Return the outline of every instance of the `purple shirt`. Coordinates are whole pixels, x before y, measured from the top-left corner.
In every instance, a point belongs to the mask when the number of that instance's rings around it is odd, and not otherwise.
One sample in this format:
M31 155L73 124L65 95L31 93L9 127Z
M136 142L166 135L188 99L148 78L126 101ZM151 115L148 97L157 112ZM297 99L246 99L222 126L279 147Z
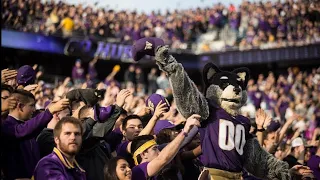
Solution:
M135 166L134 161L132 155L133 154L131 154L127 151L127 147L130 141L125 141L121 143L117 148L116 153L117 151L117 156L120 156L126 159L130 166L130 168L133 168Z
M72 72L72 78L75 79L85 79L84 74L85 73L83 68L78 68L75 66L74 65Z
M3 138L2 155L3 171L5 175L8 179L25 178L31 178L33 172L36 165L40 159L40 154L38 145L36 141L36 138L45 127L49 123L53 116L47 109L33 118L25 122L17 120L13 117L9 115L3 123L1 127L1 133Z
M85 171L80 167L76 161L74 162L74 166L70 163L60 151L56 148L54 148L53 152L50 154L41 159L37 165L34 172L34 180L54 179L69 180L86 180L86 178Z
M318 179L320 178L320 156L314 155L309 159L308 163L307 161L307 166L311 168L310 169L313 171L313 175Z
M249 132L251 125L249 119L245 117L240 115L233 117L221 108L209 102L210 114L207 120L202 122L201 128L199 128L201 143L201 147L203 153L200 158L204 166L210 168L214 168L228 171L233 172L241 172L243 168L243 154L244 154L243 150L246 140L247 140L253 137Z
M146 163L142 163L136 166L132 169L132 180L156 180L156 177L148 177L147 168L147 166L149 162L144 162Z

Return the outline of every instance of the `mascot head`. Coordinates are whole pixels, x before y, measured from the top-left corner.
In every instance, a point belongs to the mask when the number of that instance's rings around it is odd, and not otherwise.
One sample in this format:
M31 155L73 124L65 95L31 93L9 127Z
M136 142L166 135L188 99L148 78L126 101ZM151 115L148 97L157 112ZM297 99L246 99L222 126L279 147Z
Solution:
M249 69L243 67L236 69L232 72L224 71L220 70L218 67L211 63L205 65L203 72L203 77L205 85L205 95L207 99L213 100L216 104L220 106L230 114L234 116L238 115L240 112L240 108L246 103L247 99L247 93L246 89L249 78Z

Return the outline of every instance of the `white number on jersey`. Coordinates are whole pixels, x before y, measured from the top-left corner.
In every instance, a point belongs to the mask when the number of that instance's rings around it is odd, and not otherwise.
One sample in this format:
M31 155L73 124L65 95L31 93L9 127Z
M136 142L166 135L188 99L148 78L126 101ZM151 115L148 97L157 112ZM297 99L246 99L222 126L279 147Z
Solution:
M244 146L246 141L245 136L245 129L243 125L239 124L236 125L236 126L230 121L222 119L220 119L219 128L219 147L224 150L228 150L229 151L234 149L235 148L237 152L241 155L243 154L243 148Z

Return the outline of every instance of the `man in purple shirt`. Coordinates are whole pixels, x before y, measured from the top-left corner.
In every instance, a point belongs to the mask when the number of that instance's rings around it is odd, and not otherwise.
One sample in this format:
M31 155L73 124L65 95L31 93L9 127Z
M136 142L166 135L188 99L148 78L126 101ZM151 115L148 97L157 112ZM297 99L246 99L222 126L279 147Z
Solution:
M50 106L43 112L32 118L32 116L35 111L35 99L33 95L29 92L25 90L15 90L11 96L18 100L17 106L13 109L9 110L9 114L7 118L3 123L1 128L1 132L4 143L2 160L4 176L8 179L27 178L31 178L34 169L37 163L40 159L39 148L36 142L36 138L43 128L47 127L46 126L52 118L52 114L61 111L69 105L69 101L67 99L63 99L54 104Z
M81 147L82 143L82 137L83 129L80 121L73 117L65 117L56 124L54 131L54 139L56 146L51 154L41 159L37 165L35 169L33 178L36 180L51 179L75 180L73 179L81 180L86 180L85 172L78 164L75 159L76 154L78 153Z
M136 166L132 170L132 180L146 180L148 179L155 180L160 171L173 159L181 147L184 140L188 135L193 126L200 126L200 121L199 123L200 115L191 115L188 119L184 128L180 134L160 152L156 143L153 136L149 135L144 136L140 136L134 139L132 143L131 150ZM164 179L168 179L165 176Z

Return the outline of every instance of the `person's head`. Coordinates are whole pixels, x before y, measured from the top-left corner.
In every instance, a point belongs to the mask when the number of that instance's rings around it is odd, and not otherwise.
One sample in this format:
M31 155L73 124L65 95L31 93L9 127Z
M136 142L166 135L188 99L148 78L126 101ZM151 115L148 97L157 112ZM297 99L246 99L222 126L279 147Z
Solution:
M304 153L305 149L304 140L300 137L293 139L291 143L291 152L294 154L292 155L298 156L302 153Z
M115 157L111 159L106 164L104 168L104 179L107 180L131 180L132 172L129 164L124 158L120 157Z
M134 65L130 65L129 67L129 71L132 72L136 71L135 70L135 66Z
M9 97L13 91L13 88L10 86L6 84L3 84L2 82L1 87L1 103L2 105L5 99L6 101L7 97L8 99Z
M143 162L149 162L156 158L159 154L160 152L158 148L158 146L152 135L141 135L143 136L139 136L133 139L131 146L131 153L133 154L133 158L135 162L136 166L137 165Z
M81 60L77 60L75 64L76 67L79 68L81 67Z
M72 114L71 109L69 108L67 108L59 112L57 112L57 115L59 119L60 120L65 117L73 115Z
M161 130L157 135L157 139L156 140L158 144L162 144L171 142L177 135L178 133L176 130L172 129L165 129Z
M78 118L79 118L79 112L82 107L86 105L85 104L83 101L72 101L71 104L71 108L72 116Z
M276 141L276 133L278 132L274 131L266 131L263 133L264 139L264 144L266 147L271 145L275 143Z
M158 120L154 128L154 133L157 137L157 143L159 144L168 143L172 141L177 135L180 132L176 129L176 125L167 120Z
M83 129L80 121L77 119L73 117L64 117L57 123L53 131L54 135L54 140L56 145L59 150L66 154L71 156L75 156L79 151L81 147L82 143L82 139Z
M283 143L278 146L276 151L274 155L277 159L281 159L285 156L286 148L286 143Z
M156 68L152 68L151 70L151 74L156 74L157 73L157 69Z
M122 123L121 128L123 135L127 140L131 141L136 137L137 137L142 130L143 128L142 122L140 117L136 115L129 115L124 119Z
M93 107L91 107L87 105L86 105L82 107L81 107L79 111L79 119L82 119L90 117L90 118L94 119L94 111Z
M15 116L21 120L25 121L31 119L33 114L35 111L35 99L34 95L30 92L22 89L18 89L12 92L11 96L18 100L18 102L16 108L12 109L9 113L14 113Z

